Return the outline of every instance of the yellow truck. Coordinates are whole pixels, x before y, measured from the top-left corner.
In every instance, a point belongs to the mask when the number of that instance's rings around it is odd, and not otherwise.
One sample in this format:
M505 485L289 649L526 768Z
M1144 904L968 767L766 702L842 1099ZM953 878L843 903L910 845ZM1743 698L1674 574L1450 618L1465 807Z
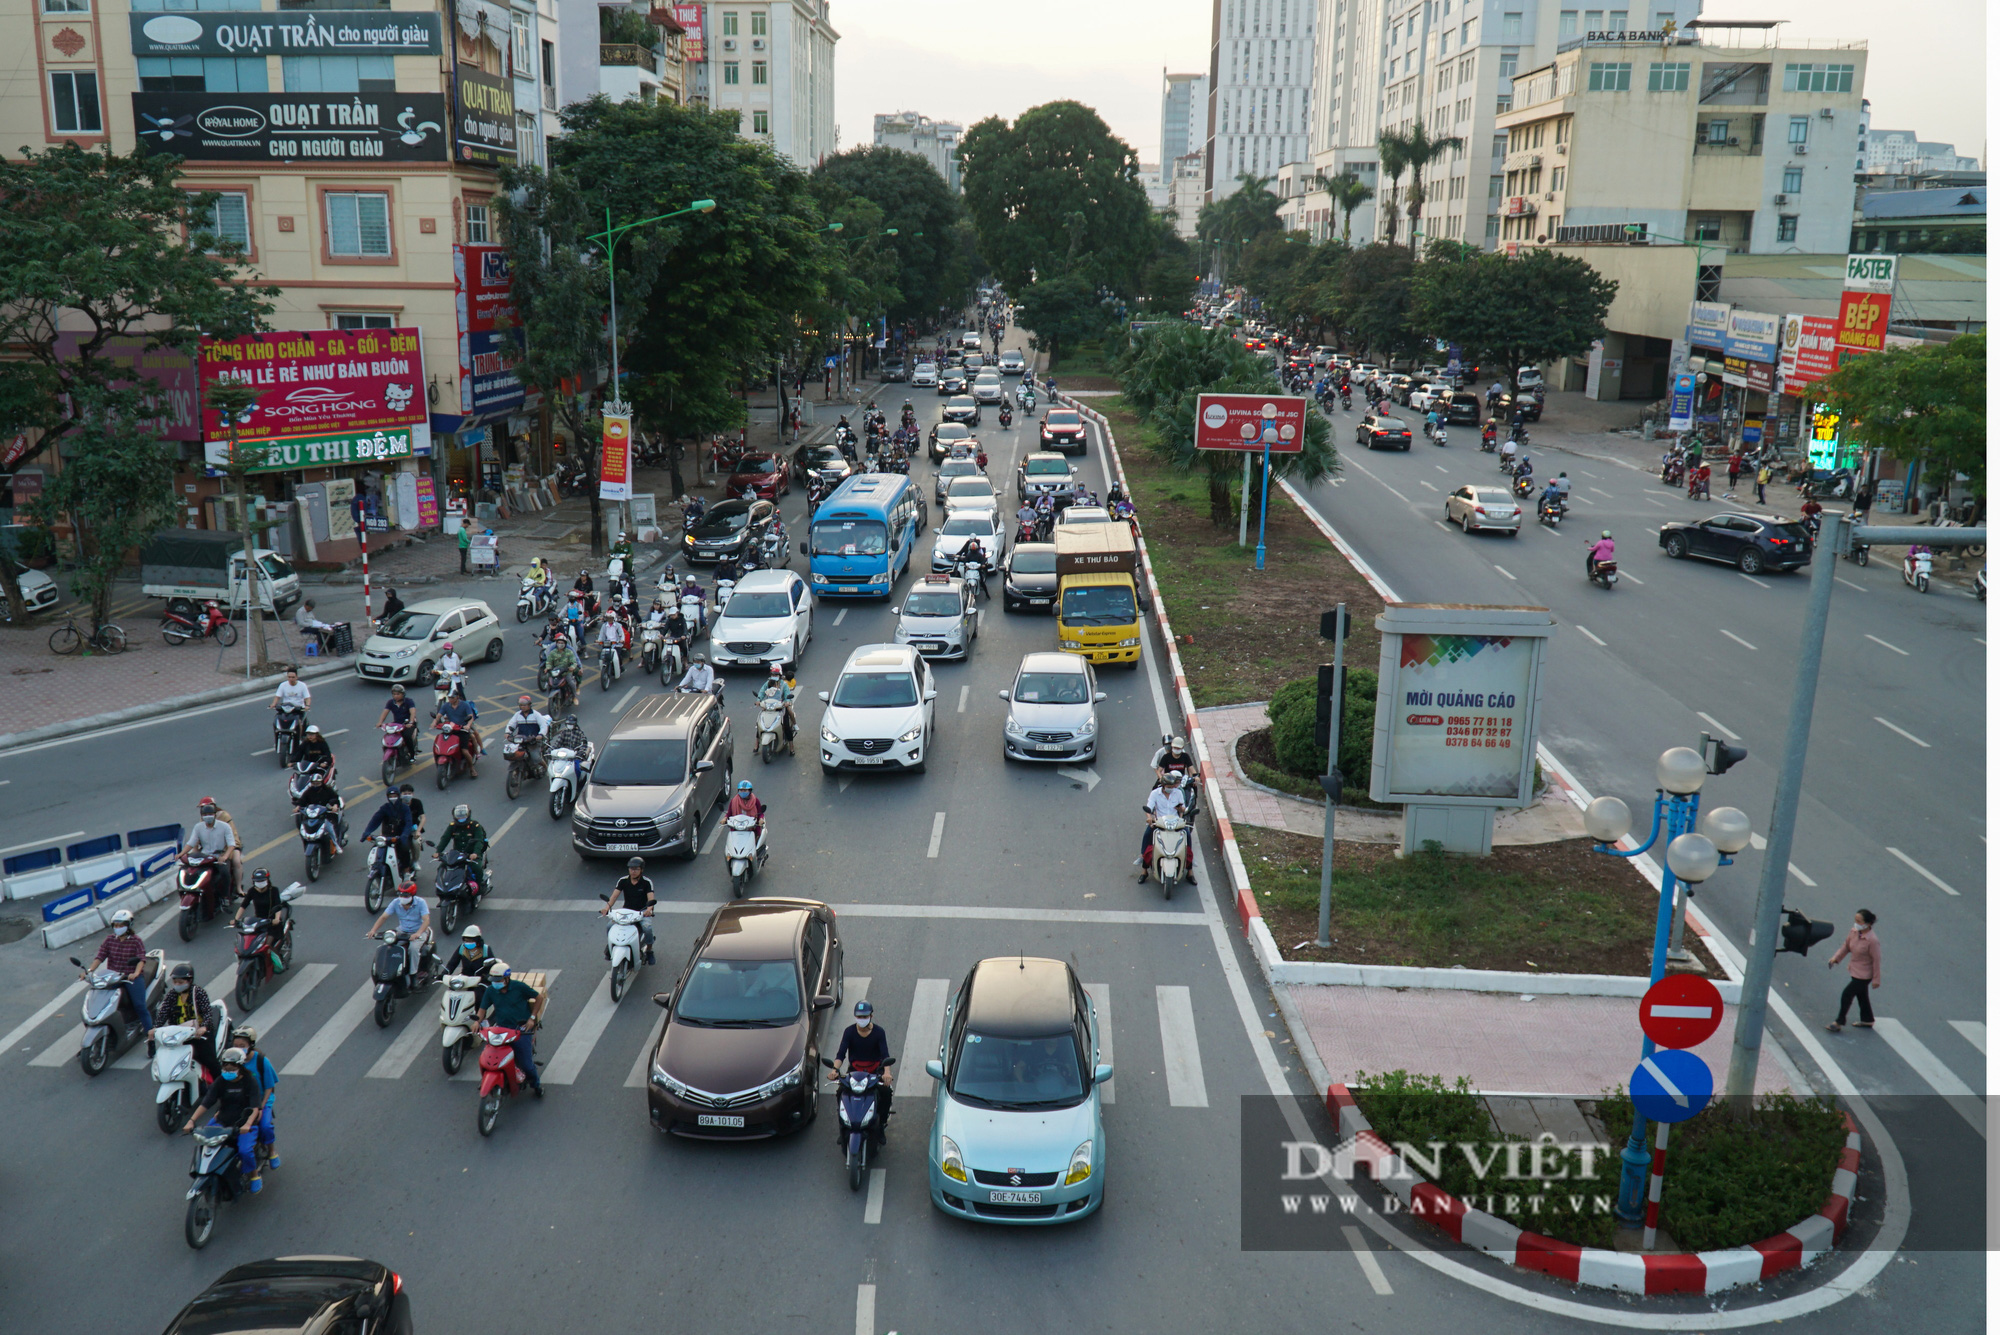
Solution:
M1142 604L1137 585L1136 545L1130 527L1124 522L1057 524L1054 535L1057 587L1055 612L1058 649L1080 654L1093 663L1121 663L1138 666L1142 633L1138 617Z

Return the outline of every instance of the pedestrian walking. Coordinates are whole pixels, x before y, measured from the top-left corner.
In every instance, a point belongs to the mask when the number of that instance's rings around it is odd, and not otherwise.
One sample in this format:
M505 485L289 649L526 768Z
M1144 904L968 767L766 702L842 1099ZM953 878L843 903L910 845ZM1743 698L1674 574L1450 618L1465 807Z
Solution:
M1755 486L1758 504L1762 505L1766 503L1765 494L1765 489L1771 479L1771 468L1767 465L1763 465L1758 469Z
M1858 1001L1859 1016L1855 1027L1874 1028L1874 1016L1868 992L1881 986L1881 950L1879 940L1873 930L1877 915L1863 907L1855 912L1854 923L1843 944L1827 962L1830 969L1845 959L1848 965L1849 980L1842 993L1836 1020L1825 1026L1829 1032L1840 1033L1846 1023L1850 1005Z
M1873 499L1873 489L1871 485L1864 484L1855 495L1852 517L1856 524L1867 524Z
M471 544L471 536L469 523L461 523L457 537L461 575L469 574L469 555Z
M1739 450L1732 453L1728 462L1728 484L1730 491L1734 491L1744 467L1743 453Z

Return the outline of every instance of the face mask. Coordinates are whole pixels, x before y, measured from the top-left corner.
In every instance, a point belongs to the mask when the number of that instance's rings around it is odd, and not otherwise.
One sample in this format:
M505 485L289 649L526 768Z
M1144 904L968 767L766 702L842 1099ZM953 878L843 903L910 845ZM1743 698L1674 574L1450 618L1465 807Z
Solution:
M222 1073L223 1079L234 1081L240 1077L240 1071L233 1067L224 1067Z
M215 815L206 815L202 817L204 826L213 827L217 821Z
M399 905L405 908L412 907L414 900L414 896L404 895L399 898Z
M114 935L125 936L129 931L129 927L122 925L118 925L113 928Z
M184 994L189 991L190 984L183 982L177 982L172 984L172 990L178 994Z

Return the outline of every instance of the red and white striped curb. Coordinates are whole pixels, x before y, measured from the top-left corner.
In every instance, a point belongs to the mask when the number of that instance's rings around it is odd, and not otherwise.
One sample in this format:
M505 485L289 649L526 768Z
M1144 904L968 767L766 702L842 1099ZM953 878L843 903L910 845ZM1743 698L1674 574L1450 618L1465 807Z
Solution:
M1425 1219L1455 1239L1505 1263L1571 1283L1641 1294L1691 1293L1712 1294L1807 1266L1832 1247L1846 1230L1860 1161L1861 1134L1851 1115L1845 1114L1848 1136L1826 1200L1819 1211L1771 1238L1746 1246L1691 1254L1645 1255L1580 1246L1523 1230L1489 1213L1475 1209L1414 1174L1371 1127L1345 1084L1332 1084L1326 1091L1326 1106L1343 1141L1351 1143L1352 1162L1403 1203L1413 1217Z

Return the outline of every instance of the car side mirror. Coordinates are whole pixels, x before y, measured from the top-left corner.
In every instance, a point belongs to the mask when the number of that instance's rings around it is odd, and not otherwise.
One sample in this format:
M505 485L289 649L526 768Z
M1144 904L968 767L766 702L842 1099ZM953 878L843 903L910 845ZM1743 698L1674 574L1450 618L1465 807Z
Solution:
M802 541L799 546L800 554L810 556L809 545L807 542Z
M819 701L826 702L830 702L830 692L826 691L821 691L817 693Z
M932 701L936 698L938 693L935 687L927 688L923 697L926 702Z
M942 1061L937 1059L926 1060L925 1067L926 1073L934 1079L941 1081L944 1077L944 1066Z
M811 1008L814 1012L829 1010L835 1006L835 998L830 994L814 997Z
M673 993L669 991L655 993L652 998L653 1002L664 1009L671 1007L673 1000Z
M1110 1081L1113 1077L1114 1069L1111 1064L1100 1064L1095 1067L1093 1075L1093 1083L1100 1084Z
M710 772L714 767L714 762L704 760L696 762L695 769L696 774Z
M365 1293L355 1299L352 1308L353 1315L362 1319L371 1320L382 1315L385 1309L385 1302L382 1296L374 1293Z
M891 614L901 616L901 609L899 605L889 607Z
M1101 691L1094 693L1094 702L1104 702L1108 697L1107 693Z
M1011 700L1011 691L1003 689L996 692L999 698L1006 700Z

